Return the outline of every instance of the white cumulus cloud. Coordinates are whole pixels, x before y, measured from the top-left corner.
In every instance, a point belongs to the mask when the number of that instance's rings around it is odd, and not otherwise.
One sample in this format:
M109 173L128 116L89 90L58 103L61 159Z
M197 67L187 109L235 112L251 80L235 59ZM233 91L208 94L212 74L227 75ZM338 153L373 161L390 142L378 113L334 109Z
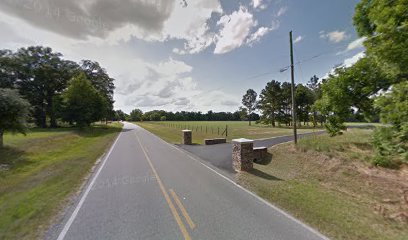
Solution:
M360 48L364 47L363 46L363 44L366 39L366 37L363 37L359 38L355 40L348 44L347 49L348 51Z
M277 11L276 16L277 17L279 17L285 14L288 8L285 6L283 7L282 7Z
M248 38L246 43L250 45L254 44L253 43L258 41L265 35L270 31L271 31L271 29L266 27L259 27L256 32L252 33Z
M336 68L343 67L349 67L353 65L360 59L364 57L365 57L365 52L363 51L356 54L351 57L347 58L342 62L344 63L339 64L333 68L327 73L322 77L320 78L325 79L327 79L328 78L330 74L334 74Z
M262 0L252 0L251 4L255 9L259 7L259 8L262 7Z
M294 43L297 43L303 40L304 38L301 36L299 36L295 38Z
M345 31L340 31L336 30L334 31L326 33L327 32L323 31L319 32L320 36L320 38L327 39L331 42L336 43L340 42L348 38L349 37L346 33Z
M236 48L240 47L244 43L246 38L249 36L251 28L255 27L257 24L257 22L247 8L240 6L239 10L235 11L229 15L223 15L217 23L220 27L220 32L217 38L216 46L214 52L216 54L221 54L229 52Z

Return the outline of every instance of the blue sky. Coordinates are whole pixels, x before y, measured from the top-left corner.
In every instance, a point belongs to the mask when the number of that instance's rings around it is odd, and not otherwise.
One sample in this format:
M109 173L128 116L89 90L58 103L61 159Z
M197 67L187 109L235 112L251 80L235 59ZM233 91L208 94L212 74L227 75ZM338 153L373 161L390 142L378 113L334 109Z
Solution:
M293 30L295 58L295 73L295 82L304 83L312 76L324 77L337 64L351 65L363 54L362 39L358 38L352 24L352 18L357 0L313 0L307 1L259 0L237 1L199 0L156 1L132 0L116 3L106 0L74 0L70 1L58 0L51 1L37 0L35 6L28 0L11 1L5 0L0 2L0 30L4 33L0 37L0 47L11 49L32 45L45 45L63 53L65 57L73 60L90 59L98 61L116 80L115 107L129 113L134 108L140 108L145 111L156 109L173 110L234 111L239 107L241 98L248 88L252 88L259 93L269 80L289 81L289 70L280 74L279 69L289 65L289 31Z

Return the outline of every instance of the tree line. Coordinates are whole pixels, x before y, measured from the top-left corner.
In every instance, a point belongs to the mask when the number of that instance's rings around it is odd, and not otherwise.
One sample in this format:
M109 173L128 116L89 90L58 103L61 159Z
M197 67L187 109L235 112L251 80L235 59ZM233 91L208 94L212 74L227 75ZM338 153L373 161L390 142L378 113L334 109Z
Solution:
M283 125L288 126L292 126L292 109L291 84L287 82L282 83L276 80L272 80L266 84L265 88L262 89L258 100L258 94L252 89L247 90L242 99L243 108L240 109L247 113L251 113L257 110L261 112L260 122L270 125L274 127ZM326 80L320 81L317 76L313 76L307 84L306 86L301 84L295 85L295 97L297 118L296 119L297 124L309 125L310 121L315 126L325 123L325 116L319 113L314 106L315 101L321 97L321 84ZM250 118L249 118L249 120L255 120Z
M121 110L117 110L115 116L114 120L131 121L237 121L248 120L247 115L242 113L242 111L228 112L217 112L209 111L206 113L190 111L180 111L174 112L170 111L158 110L149 111L144 113L139 109L134 109L128 115ZM259 120L260 116L256 113L252 113L251 118L255 120Z
M94 121L111 119L114 115L113 104L114 79L109 76L105 69L100 66L98 62L83 59L80 63L64 59L62 54L54 51L50 47L36 46L21 48L14 52L10 50L0 50L0 113L1 117L0 126L0 136L6 130L24 132L24 124L28 121L39 127L58 127L59 123L63 122L73 125L88 126Z

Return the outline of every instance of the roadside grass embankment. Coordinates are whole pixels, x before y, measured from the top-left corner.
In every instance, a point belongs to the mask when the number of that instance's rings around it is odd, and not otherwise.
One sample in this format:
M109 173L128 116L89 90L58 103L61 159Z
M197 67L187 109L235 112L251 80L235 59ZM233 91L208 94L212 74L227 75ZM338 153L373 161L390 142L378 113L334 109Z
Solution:
M147 121L145 122L133 122L136 124L153 133L169 143L180 144L182 139L182 135L181 130L186 129L192 130L193 140L193 144L204 144L204 139L213 138L225 138L225 133L223 136L222 134L228 124L228 132L227 141L237 138L243 138L256 139L280 136L291 135L293 130L289 127L273 127L261 124L256 124L253 121L250 127L246 121ZM302 126L298 131L298 133L313 132L313 131L322 130L322 128L314 128L310 126Z
M31 129L26 136L20 135L5 134L5 147L0 152L0 239L40 239L51 223L53 219L64 206L72 195L76 192L81 185L98 158L107 150L121 130L122 125L118 123L107 125L96 125L89 129L79 131L75 128L41 129Z
M284 209L303 221L317 229L327 236L333 239L386 239L399 240L408 239L408 168L403 165L399 171L372 166L370 160L373 155L373 148L371 144L372 130L362 129L347 130L342 136L332 137L325 135L317 135L300 139L297 148L290 143L280 145L270 148L271 159L267 159L263 164L254 164L254 170L250 173L241 173L236 176L238 182L263 198Z

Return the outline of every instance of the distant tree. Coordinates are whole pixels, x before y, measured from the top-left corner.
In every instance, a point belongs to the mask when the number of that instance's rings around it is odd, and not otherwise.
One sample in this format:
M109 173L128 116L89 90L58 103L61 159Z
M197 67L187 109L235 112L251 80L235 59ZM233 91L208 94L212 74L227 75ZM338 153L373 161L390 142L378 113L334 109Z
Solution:
M257 93L252 89L248 89L246 93L243 97L242 100L242 104L246 107L249 118L248 117L249 123L250 126L251 124L251 119L250 117L253 111L255 111L257 107Z
M319 79L315 74L309 81L307 84L308 88L312 91L313 97L313 103L320 99L322 95L321 86ZM314 104L311 106L312 114L312 122L314 127L318 126L317 125L318 117L318 111ZM321 120L322 120L321 116L320 119Z
M64 91L62 95L63 103L63 120L71 123L75 123L81 127L86 126L90 126L91 123L97 121L102 120L107 103L105 98L101 95L99 91L94 88L89 80L87 79L85 74L81 73L71 79L68 88Z
M281 83L275 80L271 80L273 81L268 82L264 89L261 91L259 104L259 108L262 110L263 118L274 127L276 126L277 116L279 113L280 109L282 105L282 98Z
M161 116L160 119L160 121L166 121L166 116Z
M8 89L0 88L0 147L3 147L3 136L5 131L18 132L25 134L27 126L26 122L29 116L30 108L29 102L21 97L17 90Z
M291 110L292 105L291 92L291 84L288 82L283 82L281 86L281 93L280 102L281 104L280 109L281 114L278 117L279 122L283 123L287 125L290 125L291 121L291 116L292 108Z
M314 95L311 89L310 89L306 87L301 84L297 84L296 89L295 98L297 110L297 117L299 121L299 124L303 121L305 125L309 120L309 113L311 112L312 106L314 103Z
M160 121L161 116L160 115L159 113L155 112L151 114L149 118L150 121Z
M0 50L0 88L16 88L17 72L18 66L16 62L15 57L13 52L9 50Z
M129 117L130 121L141 121L143 116L143 112L139 109L135 109L131 111Z
M245 121L249 120L248 119L248 114L247 109L243 107L239 107L239 110L238 111L240 116L240 120Z
M125 113L121 110L116 110L115 112L117 120L124 121L126 121L128 119L129 115Z

